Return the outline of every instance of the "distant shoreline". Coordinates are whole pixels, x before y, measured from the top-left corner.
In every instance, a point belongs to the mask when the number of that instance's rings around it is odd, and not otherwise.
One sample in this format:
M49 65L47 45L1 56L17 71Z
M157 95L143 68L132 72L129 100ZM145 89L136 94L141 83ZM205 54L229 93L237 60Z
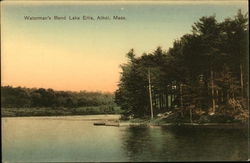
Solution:
M30 115L16 116L5 116L1 115L1 118L14 118L29 117L62 117L67 116L65 117L74 116L88 116L103 115L120 115L118 114L113 113L115 114L105 114L99 113L101 114L75 114L69 115L71 114L65 115Z
M233 129L246 129L249 127L248 123L237 123L233 122L217 123L164 123L158 124L150 121L146 122L135 122L128 120L121 120L119 123L119 127L128 127L126 126L133 127L152 127L150 128L159 127L174 127L197 128L214 128ZM80 114L76 114L72 115L39 115L31 116L33 115L14 116L1 116L1 118L26 118L35 117L33 118L40 117L38 118L45 117L51 118L54 117L61 117L80 116L89 116L108 115L106 116L113 115L120 115L118 114L84 114L86 115ZM111 120L111 124L112 122L112 121L117 120L117 118L104 119L100 118L102 119L88 119L91 121L102 121ZM111 126L109 125L105 125L105 124L102 126Z
M45 108L47 107L41 108L1 108L1 117L33 117L52 116L67 116L94 115L116 114L120 114L120 112L119 108L115 107L105 106L88 106L88 107L68 108Z

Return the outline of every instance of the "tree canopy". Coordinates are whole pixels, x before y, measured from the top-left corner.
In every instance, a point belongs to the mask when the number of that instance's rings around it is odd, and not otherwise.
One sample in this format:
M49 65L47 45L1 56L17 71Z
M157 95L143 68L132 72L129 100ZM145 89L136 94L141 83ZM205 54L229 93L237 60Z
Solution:
M53 89L35 88L27 88L6 86L2 86L1 89L1 103L2 107L11 108L17 108L28 107L26 108L35 107L47 107L56 108L61 107L72 108L90 106L110 105L114 104L114 95L110 93L92 92L80 91L82 92L60 91L54 91Z
M121 65L121 75L118 87L115 93L115 101L124 111L124 116L143 117L150 116L150 111L149 88L148 78L149 72L151 77L153 107L156 114L170 111L180 113L181 117L192 112L197 115L206 114L230 114L234 116L243 115L247 108L248 68L248 48L247 44L248 40L248 16L239 10L235 17L226 19L221 22L217 21L215 16L205 16L201 18L193 24L191 33L183 35L180 39L175 40L172 47L165 51L159 46L151 53L145 53L140 56L136 55L133 49L127 53L128 62Z

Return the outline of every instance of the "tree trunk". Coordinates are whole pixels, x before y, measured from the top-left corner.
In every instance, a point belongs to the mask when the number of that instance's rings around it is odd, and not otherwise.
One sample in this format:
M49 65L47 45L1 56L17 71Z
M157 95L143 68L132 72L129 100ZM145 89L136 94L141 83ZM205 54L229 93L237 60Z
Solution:
M221 94L221 102L224 103L224 94L222 89Z
M169 104L168 100L169 94L168 96L168 91L166 91L166 97L165 95L166 101L166 105L168 111L169 108Z
M153 107L156 108L156 96L154 90L152 93L152 99Z
M183 91L182 86L184 85L180 84L180 97L181 111L181 116L184 117L183 112Z
M211 85L212 89L211 87L212 99L212 111L215 112L215 104L214 91L214 74L212 68L211 71Z
M243 67L241 63L240 65L240 73L241 87L241 93L243 99L244 97L244 89L243 76Z
M216 89L216 99L217 105L219 102L219 91L220 90Z
M170 107L172 110L172 91L170 94Z
M166 103L166 94L164 90L163 98L164 106L163 104L164 110L167 108Z
M153 112L152 99L151 85L150 71L150 69L148 69L148 77L149 91L149 95L150 107L151 115L151 119L153 119Z
M159 108L161 111L162 107L162 94L160 92L159 96L159 100L160 108Z
M192 108L190 108L190 123L193 123L192 118Z

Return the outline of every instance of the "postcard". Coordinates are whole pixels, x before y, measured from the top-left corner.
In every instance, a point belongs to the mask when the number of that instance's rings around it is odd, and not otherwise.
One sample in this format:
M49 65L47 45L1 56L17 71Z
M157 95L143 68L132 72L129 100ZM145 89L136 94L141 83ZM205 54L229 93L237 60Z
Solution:
M249 107L249 83L248 10L248 0L209 0L197 1L193 0L125 1L116 0L104 1L91 0L87 1L61 0L56 1L16 0L6 0L1 2L1 99L2 163L21 162L167 162L190 161L247 161L249 157L249 137L248 133Z

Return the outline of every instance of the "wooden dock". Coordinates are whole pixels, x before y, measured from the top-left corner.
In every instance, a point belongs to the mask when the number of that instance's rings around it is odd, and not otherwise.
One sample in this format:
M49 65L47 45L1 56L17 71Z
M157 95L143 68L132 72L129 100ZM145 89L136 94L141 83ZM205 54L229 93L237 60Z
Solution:
M94 122L93 125L98 126L114 126L119 127L120 125L120 123L116 121L104 121L102 122Z

